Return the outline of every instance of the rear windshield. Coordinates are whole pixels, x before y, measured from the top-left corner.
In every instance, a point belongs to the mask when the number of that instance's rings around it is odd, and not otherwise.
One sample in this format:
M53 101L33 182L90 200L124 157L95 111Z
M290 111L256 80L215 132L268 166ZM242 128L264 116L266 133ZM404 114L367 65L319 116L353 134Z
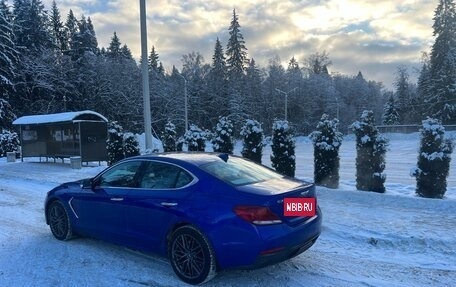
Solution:
M201 166L202 169L211 174L224 181L234 185L246 185L264 181L283 177L279 174L273 171L260 165L250 162L240 158L234 157L230 157L226 162L222 161L218 161L205 164Z

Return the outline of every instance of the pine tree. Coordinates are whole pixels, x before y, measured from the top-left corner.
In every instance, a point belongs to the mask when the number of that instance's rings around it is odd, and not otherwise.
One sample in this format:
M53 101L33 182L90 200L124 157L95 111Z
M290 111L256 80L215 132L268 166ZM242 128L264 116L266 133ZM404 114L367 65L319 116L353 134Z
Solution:
M123 148L125 158L140 155L140 152L139 143L137 139L133 133L124 133L123 136L124 143Z
M249 119L245 123L241 130L240 134L243 140L243 147L241 153L243 157L251 160L257 163L261 164L262 160L263 142L263 131L261 127L260 123L255 120Z
M420 149L418 159L417 168L412 172L412 176L415 176L417 181L416 194L421 197L434 198L443 198L447 188L447 178L449 174L451 155L453 148L453 143L449 140L444 139L445 130L440 121L436 119L428 118L422 122Z
M357 121L350 126L356 135L356 147L357 151L356 164L356 186L358 190L372 191L381 193L385 192L384 183L386 179L386 174L383 173L385 166L385 156L388 145L388 140L381 135L379 133L374 123L374 116L372 111L363 111L360 121Z
M391 95L388 99L384 106L384 112L382 117L383 119L383 124L386 125L396 125L400 124L400 118L394 97Z
M192 124L191 124L188 131L184 134L184 139L189 151L205 151L206 132L205 132L196 125Z
M456 7L453 0L440 0L434 14L433 33L435 37L435 41L432 47L430 62L430 79L429 96L426 102L430 104L430 109L433 117L440 119L443 123L450 124L456 123L456 29Z
M288 121L279 121L274 122L272 130L273 130L272 141L272 148L271 163L273 168L278 172L291 177L294 177L296 164L294 135L289 125Z
M164 152L170 152L177 151L177 134L175 125L170 121L168 121L166 125L163 133L161 138L163 146Z
M320 121L317 125L317 130L311 133L310 136L313 142L314 148L314 180L316 184L332 188L338 188L339 182L339 169L340 163L339 150L343 137L342 133L338 132L338 120L336 119L331 120L328 115L323 114Z
M109 123L108 128L108 134L107 147L108 165L112 165L121 160L125 157L124 152L123 145L123 129L118 123L114 121Z
M213 132L214 138L213 136L212 143L214 152L219 152L231 154L233 153L234 141L233 134L234 136L234 128L232 122L225 117L220 117L218 122Z
M116 32L114 32L110 43L108 48L107 49L107 56L112 59L114 60L118 60L122 59L121 44L119 37L118 37Z

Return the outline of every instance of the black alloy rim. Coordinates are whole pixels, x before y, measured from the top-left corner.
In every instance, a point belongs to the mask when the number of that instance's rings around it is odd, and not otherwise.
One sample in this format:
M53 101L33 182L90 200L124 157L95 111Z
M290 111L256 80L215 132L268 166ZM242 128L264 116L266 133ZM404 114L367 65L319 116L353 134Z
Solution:
M172 254L173 260L177 269L181 274L187 278L192 279L199 277L202 273L204 268L205 258L203 248L199 242L192 236L187 234L180 235L174 240L172 248Z
M49 215L50 225L53 232L57 237L63 237L66 235L68 227L68 222L65 210L64 209L60 204L54 204L50 209Z

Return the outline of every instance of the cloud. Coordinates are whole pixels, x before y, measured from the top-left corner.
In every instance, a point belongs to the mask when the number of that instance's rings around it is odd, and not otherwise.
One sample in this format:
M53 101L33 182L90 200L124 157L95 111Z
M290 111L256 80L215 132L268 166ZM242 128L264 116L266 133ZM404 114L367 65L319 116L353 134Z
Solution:
M368 80L383 81L386 87L391 87L391 77L399 65L417 66L420 58L420 52L428 50L433 41L432 32L432 19L435 2L424 0L383 1L373 0L315 0L309 1L285 0L281 1L273 0L231 1L222 0L204 1L157 0L147 1L148 33L148 47L155 46L165 67L169 70L174 65L180 67L182 55L194 51L200 52L209 64L212 56L216 38L219 37L225 49L229 35L228 29L232 16L232 11L235 7L249 54L261 66L266 67L269 59L278 54L285 65L291 57L295 56L301 64L311 54L325 50L329 55L333 63L331 70L343 73L356 74L360 69ZM110 1L80 0L63 0L58 3L61 12L65 17L71 7L79 19L82 13L92 18L100 46L107 47L115 30L122 42L127 44L136 58L140 55L139 1L117 0ZM44 2L49 8L51 0Z

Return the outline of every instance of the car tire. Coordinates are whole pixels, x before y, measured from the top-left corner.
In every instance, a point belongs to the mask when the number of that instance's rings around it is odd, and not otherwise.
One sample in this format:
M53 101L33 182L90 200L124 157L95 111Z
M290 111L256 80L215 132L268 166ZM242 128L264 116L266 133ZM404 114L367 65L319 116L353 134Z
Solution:
M207 239L199 230L192 226L188 225L176 229L172 234L168 243L168 256L173 269L177 276L186 283L196 285L204 283L212 279L216 274L216 270L215 255L212 248Z
M47 210L47 216L50 228L53 235L56 239L65 241L73 238L73 234L68 214L63 204L59 201L53 201L49 206Z

